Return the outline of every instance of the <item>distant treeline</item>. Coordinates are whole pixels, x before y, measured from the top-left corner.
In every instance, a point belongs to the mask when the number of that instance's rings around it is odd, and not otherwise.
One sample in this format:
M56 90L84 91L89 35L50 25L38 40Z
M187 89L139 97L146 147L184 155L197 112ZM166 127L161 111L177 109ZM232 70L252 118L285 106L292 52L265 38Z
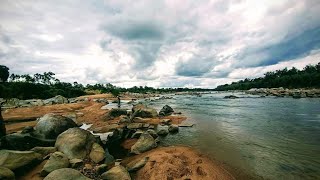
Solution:
M299 70L294 67L288 70L287 68L273 72L268 72L263 75L265 76L253 79L248 79L242 80L228 84L218 86L215 90L221 91L232 90L247 90L253 88L275 88L279 87L290 88L320 88L320 62L315 65L307 65L303 70Z
M178 88L156 88L144 86L136 86L129 88L125 88L117 87L109 83L103 84L98 84L92 85L88 84L85 86L81 84L76 82L72 83L61 82L59 79L55 78L55 74L51 72L46 72L42 74L37 73L33 75L25 75L9 74L9 68L0 64L0 98L10 98L29 99L38 98L42 99L49 98L53 97L57 95L61 95L68 98L81 96L82 95L100 93L111 93L115 96L119 95L121 92L144 93L164 93L190 91L208 91L213 89L200 89Z

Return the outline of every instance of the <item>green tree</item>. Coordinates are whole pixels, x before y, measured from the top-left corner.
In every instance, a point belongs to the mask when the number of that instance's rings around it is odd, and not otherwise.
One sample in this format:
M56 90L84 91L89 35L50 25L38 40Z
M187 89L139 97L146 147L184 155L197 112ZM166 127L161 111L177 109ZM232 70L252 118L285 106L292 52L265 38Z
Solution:
M9 68L7 66L1 65L0 66L0 82L6 82L8 80L9 74Z

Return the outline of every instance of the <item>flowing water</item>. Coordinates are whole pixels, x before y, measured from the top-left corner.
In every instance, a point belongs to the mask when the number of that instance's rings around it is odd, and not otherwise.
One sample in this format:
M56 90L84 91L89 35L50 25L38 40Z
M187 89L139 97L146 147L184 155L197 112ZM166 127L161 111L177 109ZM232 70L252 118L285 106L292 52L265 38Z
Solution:
M159 100L148 103L159 110L163 106L167 104L174 108L175 111L179 111L188 117L187 122L191 122L196 125L191 128L181 128L178 134L168 136L162 141L164 145L176 145L183 144L191 146L212 157L219 160L250 173L260 176L266 179L320 179L320 98L314 99L310 98L300 99L267 97L263 98L237 93L233 94L243 98L235 99L224 99L223 97L232 93L214 93L207 94L200 97L188 95L175 96L171 99Z

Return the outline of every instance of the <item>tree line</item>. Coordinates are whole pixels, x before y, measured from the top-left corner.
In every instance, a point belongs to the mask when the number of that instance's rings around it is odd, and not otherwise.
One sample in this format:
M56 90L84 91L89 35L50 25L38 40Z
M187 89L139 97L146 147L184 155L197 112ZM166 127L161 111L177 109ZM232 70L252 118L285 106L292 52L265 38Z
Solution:
M286 68L272 72L265 73L263 77L256 78L252 79L248 79L241 80L237 82L232 82L231 84L227 84L218 86L215 90L221 91L232 90L247 90L253 88L275 88L280 87L292 89L293 88L320 88L320 62L315 65L309 65L305 66L302 70L298 70L298 69L294 67L290 69Z
M169 93L189 91L208 91L213 89L187 88L156 88L145 86L136 86L129 88L118 87L113 85L110 83L103 84L99 83L93 85L89 84L85 85L77 82L70 83L62 82L55 77L55 73L51 72L45 72L42 74L38 73L31 75L27 74L21 75L12 73L11 75L9 72L9 68L3 65L0 65L0 97L3 98L36 99L44 99L53 97L57 95L61 95L68 98L76 97L89 94L106 93L110 93L116 96L123 92L140 93Z

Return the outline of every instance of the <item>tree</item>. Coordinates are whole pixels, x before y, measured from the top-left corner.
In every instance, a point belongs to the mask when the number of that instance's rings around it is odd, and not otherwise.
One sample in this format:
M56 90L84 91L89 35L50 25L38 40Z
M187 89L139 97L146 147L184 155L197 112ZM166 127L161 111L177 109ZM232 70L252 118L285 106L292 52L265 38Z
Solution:
M9 74L9 68L3 65L0 65L0 82L6 82L8 80Z

